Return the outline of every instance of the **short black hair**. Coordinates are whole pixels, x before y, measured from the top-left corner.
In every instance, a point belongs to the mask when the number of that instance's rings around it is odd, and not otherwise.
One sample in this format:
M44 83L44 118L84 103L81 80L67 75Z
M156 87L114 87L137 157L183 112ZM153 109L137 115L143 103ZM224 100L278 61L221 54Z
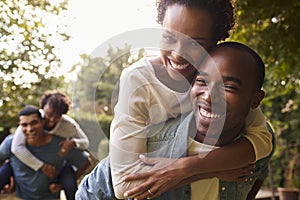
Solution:
M235 27L236 13L235 4L234 0L156 0L157 16L157 22L162 25L165 15L166 11L168 7L176 4L179 5L184 6L188 8L198 8L203 9L209 12L213 17L214 21L212 35L213 33L213 41L218 42L224 40L230 36L230 31Z
M265 65L262 59L259 55L258 53L248 46L239 42L235 42L231 41L229 42L223 42L218 44L216 48L225 47L227 47L247 52L253 59L255 65L257 69L258 80L257 85L259 89L261 89L263 85L265 77Z
M41 114L39 110L36 106L30 105L25 106L20 112L19 111L18 117L23 116L27 116L33 114L37 114L40 119L42 119L42 118Z

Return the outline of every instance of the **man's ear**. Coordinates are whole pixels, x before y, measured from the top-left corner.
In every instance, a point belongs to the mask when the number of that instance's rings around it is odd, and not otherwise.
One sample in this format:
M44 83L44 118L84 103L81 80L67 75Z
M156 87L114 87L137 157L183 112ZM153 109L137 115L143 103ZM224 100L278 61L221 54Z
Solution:
M260 104L260 103L264 97L265 96L265 92L262 90L258 90L260 91L257 91L252 103L251 108L253 109L257 108Z

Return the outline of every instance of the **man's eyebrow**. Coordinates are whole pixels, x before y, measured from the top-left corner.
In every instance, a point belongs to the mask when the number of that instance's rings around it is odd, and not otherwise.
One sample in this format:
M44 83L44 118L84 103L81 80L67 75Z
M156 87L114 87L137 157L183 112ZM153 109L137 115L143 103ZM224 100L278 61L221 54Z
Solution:
M199 41L205 41L205 38L203 37L191 37L192 40Z
M222 76L223 81L226 82L230 81L238 83L240 85L242 85L242 81L240 79L230 76Z

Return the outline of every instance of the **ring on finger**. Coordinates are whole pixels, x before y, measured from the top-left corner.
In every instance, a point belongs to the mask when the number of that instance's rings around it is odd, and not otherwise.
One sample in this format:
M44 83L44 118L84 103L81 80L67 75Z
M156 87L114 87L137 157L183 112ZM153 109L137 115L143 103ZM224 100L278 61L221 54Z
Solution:
M148 192L150 195L154 195L151 191L149 187Z
M65 153L63 152L67 151L63 148L61 148L61 152Z

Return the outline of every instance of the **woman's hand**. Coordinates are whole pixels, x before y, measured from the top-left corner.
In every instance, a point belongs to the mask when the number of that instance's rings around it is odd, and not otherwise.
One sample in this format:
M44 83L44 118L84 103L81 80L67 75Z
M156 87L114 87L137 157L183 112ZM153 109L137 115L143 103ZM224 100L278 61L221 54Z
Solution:
M61 189L62 191L62 185L61 185L57 183L52 183L50 184L49 185L49 189L51 193L56 193L60 192Z
M160 196L162 193L190 183L194 181L203 179L208 178L217 177L220 179L230 181L241 182L248 181L243 177L252 173L254 165L243 167L237 169L206 173L205 174L193 175L189 173L189 169L183 164L182 160L186 160L186 158L179 159L157 158L150 158L142 156L141 159L145 164L153 165L157 169L150 172L142 173L138 173L125 176L123 178L124 181L127 182L138 180L144 180L142 184L132 189L125 192L124 196L133 196L137 199L154 198Z
M5 185L4 184L3 191L6 193L13 193L15 190L15 184L14 179L11 175L10 179L10 183Z
M75 143L72 139L70 140L64 140L59 143L59 144L61 147L58 153L58 154L60 157L64 157L68 155L68 154L72 149L75 145Z
M184 166L180 164L178 159L160 158L151 158L143 156L140 156L140 159L146 164L150 165L154 165L154 171L143 173L138 173L130 175L124 176L123 179L126 182L137 180L144 180L142 184L126 192L125 192L124 196L133 196L137 199L154 198L159 196L163 193L169 190L176 188L181 181L186 178ZM136 196L134 195L139 194Z
M54 178L57 174L58 172L55 166L54 166L50 164L44 163L42 167L41 166L41 171L47 176L50 178Z

